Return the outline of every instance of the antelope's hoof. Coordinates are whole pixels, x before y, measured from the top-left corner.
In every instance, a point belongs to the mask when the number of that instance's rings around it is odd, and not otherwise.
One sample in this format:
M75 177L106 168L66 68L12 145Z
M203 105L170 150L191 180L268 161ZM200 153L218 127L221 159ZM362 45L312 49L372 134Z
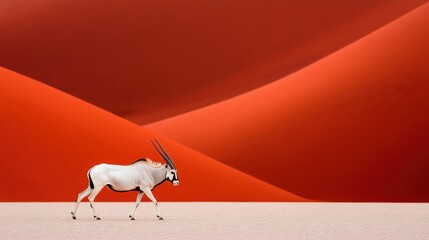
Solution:
M96 217L96 220L101 220L101 218L100 217Z
M75 220L76 220L76 217L74 216L71 217Z
M159 216L157 216L158 218L158 220L164 220L163 217Z
M133 217L129 218L132 220L135 220L135 218Z

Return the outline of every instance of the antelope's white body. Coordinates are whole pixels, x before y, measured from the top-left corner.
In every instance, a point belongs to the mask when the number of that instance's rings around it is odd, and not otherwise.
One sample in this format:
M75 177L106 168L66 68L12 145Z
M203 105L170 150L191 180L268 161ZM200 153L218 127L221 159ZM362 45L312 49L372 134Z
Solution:
M88 188L78 195L74 211L71 212L73 219L76 219L76 213L79 205L83 198L89 195L90 206L93 210L94 216L98 221L100 218L95 208L94 203L95 198L105 185L111 189L111 190L119 192L138 191L138 194L135 207L129 216L130 220L134 220L134 214L144 194L155 204L158 219L160 220L164 219L160 215L157 201L151 191L158 185L168 179L175 186L179 185L176 167L168 154L163 148L161 144L157 141L158 147L152 140L152 143L160 154L166 161L166 164L158 163L146 158L140 159L129 165L100 164L95 166L88 171L88 176L89 184Z
M151 190L157 185L166 180L166 177L168 170L164 165L158 165L149 159L141 159L129 165L124 165L100 164L93 167L88 173L88 175L94 186L107 186L113 190L121 192L126 191L130 191L148 188Z

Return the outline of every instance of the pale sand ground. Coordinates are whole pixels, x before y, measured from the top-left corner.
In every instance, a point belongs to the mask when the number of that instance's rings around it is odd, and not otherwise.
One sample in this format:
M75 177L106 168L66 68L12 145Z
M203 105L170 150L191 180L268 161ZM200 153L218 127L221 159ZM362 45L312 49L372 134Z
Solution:
M153 204L145 202L138 209L135 221L128 220L128 216L133 203L97 203L102 220L97 221L92 218L92 214L87 202L83 202L80 207L76 220L72 220L70 212L75 203L0 203L0 239L148 239L308 239L336 239L340 240L355 239L429 239L429 204L327 203L160 203L160 208L165 220L161 221L156 220Z

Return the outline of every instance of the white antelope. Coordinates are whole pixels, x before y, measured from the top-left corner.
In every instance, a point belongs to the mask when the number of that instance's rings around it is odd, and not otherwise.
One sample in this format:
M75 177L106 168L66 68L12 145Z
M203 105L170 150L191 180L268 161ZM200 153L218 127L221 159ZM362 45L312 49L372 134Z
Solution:
M119 192L138 191L136 204L129 217L131 220L135 220L134 215L144 194L154 203L158 219L163 220L158 209L158 204L151 191L157 186L167 180L173 183L174 186L179 185L177 170L171 158L159 142L155 139L159 147L152 141L152 143L159 153L165 160L166 164L163 165L146 158L140 159L129 165L122 165L100 164L95 166L89 170L87 176L88 176L89 184L88 188L79 194L76 203L74 210L71 214L73 219L76 219L76 214L79 204L83 198L89 195L88 197L95 219L100 220L100 217L97 212L94 205L94 199L104 186L108 186L111 190Z

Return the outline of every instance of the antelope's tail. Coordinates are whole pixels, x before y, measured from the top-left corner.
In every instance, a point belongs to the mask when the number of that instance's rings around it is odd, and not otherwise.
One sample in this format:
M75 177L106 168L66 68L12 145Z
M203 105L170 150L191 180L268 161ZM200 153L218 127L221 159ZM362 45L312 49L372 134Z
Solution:
M90 175L92 169L88 171L89 188L90 187L92 189L94 189L94 185L91 177L91 173Z

